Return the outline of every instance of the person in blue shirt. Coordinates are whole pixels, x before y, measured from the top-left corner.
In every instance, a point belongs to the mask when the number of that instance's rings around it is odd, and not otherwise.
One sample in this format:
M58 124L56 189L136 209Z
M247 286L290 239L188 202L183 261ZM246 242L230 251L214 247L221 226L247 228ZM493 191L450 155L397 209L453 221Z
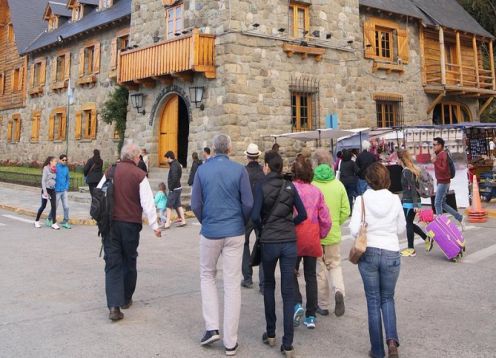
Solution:
M61 224L62 227L66 229L71 229L71 226L69 222L69 211L68 192L70 184L70 177L68 163L68 157L64 154L60 154L59 161L56 166L56 180L55 184L56 200L57 207L60 200L62 203L64 214L64 219ZM49 222L53 221L54 218L50 217L48 219Z
M215 156L199 167L195 175L191 201L191 207L195 215L201 224L200 239L200 269L202 308L206 331L200 343L203 347L220 340L219 325L218 291L216 285L217 263L221 254L223 258L224 308L223 340L226 355L235 355L238 348L238 331L241 303L241 266L245 237L245 229L253 204L253 197L248 174L244 166L229 159L232 146L230 136L221 134L214 137L213 146Z

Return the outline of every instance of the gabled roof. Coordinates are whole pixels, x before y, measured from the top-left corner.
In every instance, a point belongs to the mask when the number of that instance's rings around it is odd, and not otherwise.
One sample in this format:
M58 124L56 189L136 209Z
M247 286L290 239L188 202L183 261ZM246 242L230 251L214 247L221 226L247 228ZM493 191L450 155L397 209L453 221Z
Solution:
M420 19L425 25L438 25L490 38L495 38L487 31L455 0L359 0L360 6L366 6L398 14L405 15Z
M12 23L13 23L17 48L20 53L41 33L47 29L47 25L42 16L49 0L8 0L8 4L10 9Z
M129 18L131 14L131 0L120 0L113 6L102 11L98 11L94 10L85 16L81 20L74 22L68 22L56 29L50 32L45 31L38 36L33 42L29 44L20 51L23 54L31 53L49 46L56 45L60 36L63 38L63 43L75 36L83 34L92 29L109 25L116 21L121 20L125 18Z
M66 17L70 18L72 15L71 11L67 8L65 3L61 3L52 1L49 1L45 9L45 12L43 18L46 19L52 14L58 16Z

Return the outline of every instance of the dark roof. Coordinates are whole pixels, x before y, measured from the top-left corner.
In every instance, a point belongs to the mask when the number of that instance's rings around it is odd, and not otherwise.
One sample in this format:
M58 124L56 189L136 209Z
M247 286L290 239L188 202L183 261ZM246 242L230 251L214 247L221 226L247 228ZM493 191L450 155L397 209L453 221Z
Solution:
M455 0L409 0L414 2L421 10L429 15L437 24L458 30L480 35L486 37L493 38L493 36L487 31Z
M455 0L359 0L360 5L374 8L399 14L406 15L420 19L425 25L439 25L458 30L463 31L482 36L493 38L493 36L487 31Z
M414 4L409 0L360 0L359 2L361 6L366 6L398 14L405 15L420 19L428 24L433 24L425 14Z
M65 3L61 3L57 2L49 1L48 7L49 5L54 15L66 17L72 17L72 13L70 9L67 8Z
M99 0L78 0L79 3L83 4L87 4L95 6L99 6Z
M75 22L67 22L54 31L41 33L39 37L21 51L23 55L29 53L57 43L60 35L65 41L76 35L82 34L94 28L110 24L115 21L131 16L131 0L120 0L113 6L105 10L101 11L94 10L85 16L80 20Z
M16 43L19 52L22 52L22 49L26 48L38 35L47 29L47 25L43 18L44 11L49 0L8 0L8 4L10 9L11 17L14 28Z

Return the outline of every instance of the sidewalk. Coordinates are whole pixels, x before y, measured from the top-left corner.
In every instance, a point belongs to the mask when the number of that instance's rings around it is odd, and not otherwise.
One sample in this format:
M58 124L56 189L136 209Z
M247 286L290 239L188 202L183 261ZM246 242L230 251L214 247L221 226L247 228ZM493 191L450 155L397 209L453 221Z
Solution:
M41 204L41 189L39 188L2 182L0 182L0 209L4 209L28 216L32 217L34 222L39 207ZM89 213L91 201L90 192L69 192L69 211L70 223L73 225L96 225ZM63 221L63 210L60 203L57 212L57 222ZM43 219L48 216L50 209L49 203L42 216ZM186 218L193 218L194 214L190 211L185 211ZM175 214L173 214L171 219L175 219Z
M41 189L39 188L0 182L0 208L16 212L25 215L33 217L33 222L41 202ZM89 211L91 199L89 192L84 193L74 192L69 192L69 209L70 223L77 225L93 225L94 223L90 216ZM63 218L61 205L59 203L59 209L57 215L57 221L61 221ZM48 204L41 218L46 218L50 210L50 204Z

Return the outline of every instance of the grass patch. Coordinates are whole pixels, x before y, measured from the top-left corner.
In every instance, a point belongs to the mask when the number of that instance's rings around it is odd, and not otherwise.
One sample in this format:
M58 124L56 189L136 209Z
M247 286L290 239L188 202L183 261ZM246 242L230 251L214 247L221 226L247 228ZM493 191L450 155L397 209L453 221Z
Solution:
M24 167L4 166L0 166L0 171L4 172L13 173L23 174L34 175L42 175L42 169L36 168ZM73 178L81 178L81 180L84 176L83 173L79 172L71 171L70 173L70 177Z

